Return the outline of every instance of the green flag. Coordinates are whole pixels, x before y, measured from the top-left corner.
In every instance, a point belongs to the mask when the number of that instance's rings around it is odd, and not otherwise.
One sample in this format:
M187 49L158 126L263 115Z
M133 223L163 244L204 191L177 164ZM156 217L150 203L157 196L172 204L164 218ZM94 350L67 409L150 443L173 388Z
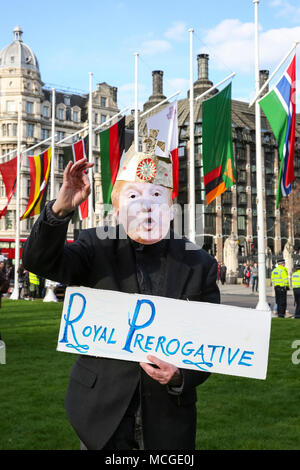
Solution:
M202 153L205 191L207 205L219 195L236 183L232 140L231 92L231 82L228 86L211 98L203 102L202 107Z

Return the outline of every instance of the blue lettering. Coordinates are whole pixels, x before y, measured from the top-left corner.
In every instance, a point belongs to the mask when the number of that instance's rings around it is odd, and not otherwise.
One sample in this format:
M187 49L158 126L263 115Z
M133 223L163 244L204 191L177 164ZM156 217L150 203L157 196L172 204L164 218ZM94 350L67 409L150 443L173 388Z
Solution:
M151 351L153 345L153 341L152 340L156 337L152 336L147 336L145 347L145 348L147 351Z
M91 326L86 326L83 330L82 332L83 336L87 337L90 336L91 332L92 334L92 330Z
M107 328L108 327L105 327L102 332L99 338L99 342L102 340L100 339L104 339L105 343L107 340L106 336Z
M219 361L219 363L221 363L225 349L225 346L221 346L222 350L220 354Z
M176 354L176 353L178 350L180 346L180 343L178 339L173 339L169 341L166 347L166 350L168 354L172 355ZM170 346L173 342L176 343L175 349L174 351L170 351L169 348Z
M231 348L228 348L228 364L231 365L231 364L236 357L240 350L239 347L236 351L232 357L230 357L231 355Z
M132 339L134 334L136 330L148 327L153 321L155 316L155 308L154 304L151 300L145 299L141 299L143 300L138 300L135 309L132 320L132 322L130 322L130 317L128 322L130 327L128 333L126 340L125 345L122 349L132 353L131 349L130 348ZM148 321L141 325L137 325L137 321L140 310L143 303L148 304L151 308L151 315Z
M142 340L143 342L144 336L144 335L139 333L139 334L136 335L134 343L134 349L138 343L139 348L143 351L146 352L147 352L143 347L141 344Z
M183 345L181 350L182 354L187 356L193 353L194 351L194 349L189 349L185 352L184 350L185 346L189 344L194 344L190 341L187 342L183 344L185 345Z
M82 294L78 293L74 293L70 295L68 307L66 315L64 315L65 325L63 336L60 342L63 343L67 343L65 347L73 348L80 352L85 352L89 349L89 345L80 345L78 342L73 324L77 322L82 318L85 311L86 305L86 298ZM72 320L70 320L71 313L74 297L77 296L81 298L83 302L82 308L80 313L77 317ZM70 327L73 338L75 345L68 342L68 331L69 327Z
M164 336L160 336L158 339L157 344L155 350L155 352L157 352L159 348L160 347L163 353L164 354L168 356L168 353L164 350L163 345L163 344L166 340L166 337Z
M252 351L243 351L243 352L240 359L238 363L238 365L248 366L252 366L254 364L250 364L242 361L250 361L254 358L247 355L249 355L253 356L254 354L254 352Z
M115 344L116 342L116 340L112 340L112 338L115 330L114 327L111 331L110 336L107 342L107 344Z
M98 334L102 328L102 326L101 326L97 328L95 324L94 327L94 337L93 339L94 343Z

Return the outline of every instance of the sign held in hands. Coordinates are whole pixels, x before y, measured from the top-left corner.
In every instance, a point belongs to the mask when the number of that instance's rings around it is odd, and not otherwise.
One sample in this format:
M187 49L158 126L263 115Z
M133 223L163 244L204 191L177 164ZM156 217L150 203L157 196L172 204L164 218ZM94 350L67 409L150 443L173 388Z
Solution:
M271 316L269 312L223 305L172 299L163 297L124 293L83 287L68 287L66 291L59 333L57 351L142 362L149 362L146 356L150 354L182 368L260 379L266 379L271 322Z

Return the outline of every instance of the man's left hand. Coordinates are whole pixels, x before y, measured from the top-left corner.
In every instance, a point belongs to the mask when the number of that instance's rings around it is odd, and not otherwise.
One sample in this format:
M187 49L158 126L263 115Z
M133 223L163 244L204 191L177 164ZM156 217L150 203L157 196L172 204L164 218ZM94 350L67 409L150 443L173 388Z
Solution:
M157 381L162 385L166 385L168 384L174 386L180 386L182 382L182 379L180 371L177 367L171 364L161 360L154 356L150 355L146 358L158 367L153 367L153 365L146 363L140 363L140 365L147 374L153 379Z

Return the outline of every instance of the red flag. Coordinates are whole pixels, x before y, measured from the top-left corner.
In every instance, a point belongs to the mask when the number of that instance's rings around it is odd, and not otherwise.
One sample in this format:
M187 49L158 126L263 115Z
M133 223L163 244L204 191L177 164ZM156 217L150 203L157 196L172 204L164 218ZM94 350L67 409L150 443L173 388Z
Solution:
M1 164L0 165L0 170L5 188L7 198L7 202L4 208L0 212L0 217L5 216L7 212L7 208L14 193L16 189L17 171L17 157Z

